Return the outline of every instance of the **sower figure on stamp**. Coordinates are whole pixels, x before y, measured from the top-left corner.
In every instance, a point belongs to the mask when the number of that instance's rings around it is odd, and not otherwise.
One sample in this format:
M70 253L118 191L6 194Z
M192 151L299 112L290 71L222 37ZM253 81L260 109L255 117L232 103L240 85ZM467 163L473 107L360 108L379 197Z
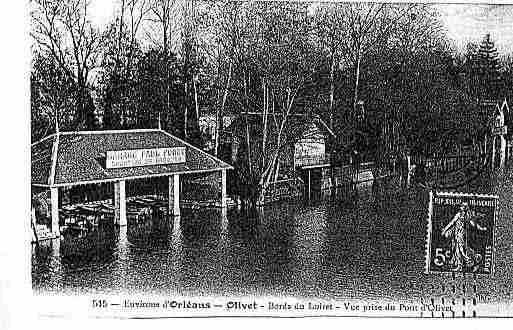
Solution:
M481 231L485 231L488 229L479 225L475 220L484 216L485 215L470 210L468 203L462 203L458 212L446 227L442 231L443 236L451 239L452 256L450 262L453 267L453 271L461 271L465 268L471 268L475 271L482 260L482 255L474 251L470 246L468 240L468 229L471 227L476 228Z

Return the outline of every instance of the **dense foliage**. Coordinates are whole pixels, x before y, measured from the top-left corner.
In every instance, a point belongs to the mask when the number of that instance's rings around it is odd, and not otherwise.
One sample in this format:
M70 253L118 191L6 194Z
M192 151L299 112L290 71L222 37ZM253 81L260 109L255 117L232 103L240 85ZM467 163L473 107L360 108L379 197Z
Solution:
M435 6L421 4L351 3L249 2L148 0L120 0L116 18L102 31L92 26L88 18L87 1L36 0L32 5L34 56L31 75L32 139L37 140L54 131L58 122L60 130L140 128L156 127L160 124L162 128L196 144L201 144L199 117L206 114L215 115L216 127L214 154L219 154L224 114L239 116L238 136L241 140L236 166L240 181L263 191L276 171L284 145L290 141L291 119L298 114L318 115L336 134L327 147L335 153L357 152L380 164L393 157L401 157L406 153L429 155L451 151L456 145L467 144L482 140L487 131L487 120L478 106L482 100L512 98L513 64L512 56L498 53L489 34L469 45L463 54L458 53L447 38ZM251 113L261 114L257 124L248 119Z

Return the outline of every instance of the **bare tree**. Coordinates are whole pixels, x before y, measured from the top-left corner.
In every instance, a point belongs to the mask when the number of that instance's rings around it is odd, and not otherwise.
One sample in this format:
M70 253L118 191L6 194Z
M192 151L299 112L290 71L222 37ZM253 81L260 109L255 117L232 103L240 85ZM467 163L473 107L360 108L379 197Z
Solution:
M339 69L341 62L345 57L347 49L345 43L348 37L347 34L348 18L343 7L347 4L333 3L324 3L317 6L314 15L314 39L321 51L328 56L329 74L329 103L328 107L330 128L333 129L333 121L335 98L335 71Z
M148 17L146 20L149 24L146 25L145 31L145 35L155 49L160 49L168 60L169 59L172 51L177 47L178 39L173 37L178 32L180 21L181 23L179 1L175 0L151 0L150 8ZM169 114L171 108L171 101L170 97L171 92L169 83L169 79L171 74L170 69L170 62L166 66L167 78L166 89L167 101L166 113ZM173 122L175 134L179 134L179 130L176 126L177 118L177 114L174 106L171 115L171 120L167 120Z
M298 109L298 100L303 98L312 73L311 63L315 59L308 54L311 47L309 43L310 29L307 5L295 3L256 3L234 2L211 2L207 8L208 12L200 20L206 26L201 35L206 35L205 40L198 39L200 48L211 66L210 71L212 95L215 100L216 120L215 149L219 150L219 143L222 118L227 107L238 110L238 125L242 124L242 130L233 132L245 146L236 157L244 162L238 162L238 174L250 190L254 190L254 202L262 202L270 183L277 177L279 159L289 138L290 120Z
M148 22L145 29L145 37L152 43L154 47L162 49L166 55L172 48L173 34L177 30L179 7L177 4L177 0L151 0L150 8L148 17L146 19Z
M284 147L288 142L291 119L300 109L297 104L300 99L304 99L306 91L312 75L312 68L316 59L310 56L311 43L309 37L311 32L307 6L302 4L292 3L281 3L277 4L257 3L250 7L251 13L251 18L248 22L246 37L247 46L243 66L243 94L247 100L246 106L253 107L261 118L261 134L251 138L261 143L258 148L254 142L250 145L256 151L253 158L254 174L258 179L258 202L262 203L265 195L270 184L277 174L279 159L283 154Z
M197 70L196 66L197 56L195 25L196 11L196 4L194 0L183 0L181 6L182 15L181 28L181 38L180 42L181 46L182 70L182 76L184 83L184 93L185 97L184 108L184 136L187 140L189 131L189 107L191 104L191 90L193 90L196 113L199 115L199 108L196 84L197 76L195 71Z
M74 83L55 61L52 56L45 56L39 53L35 53L32 62L32 67L30 80L31 84L31 93L32 135L32 140L36 141L44 137L49 133L65 129L73 128L70 123L75 111Z
M348 61L354 69L354 86L353 107L355 111L359 100L359 94L362 59L375 47L380 44L385 44L393 30L403 17L409 13L417 5L413 4L403 5L398 5L382 3L351 3L337 6L333 9L340 12L331 16L336 19L335 22L339 22L345 31L342 34L346 41L336 45L341 48L341 50Z
M150 9L150 0L119 0L115 18L111 25L112 32L107 51L103 60L103 71L107 79L105 82L105 94L103 99L104 113L104 127L111 128L119 125L124 126L127 117L125 100L128 96L126 95L130 90L129 86L131 85L135 61L139 47L139 43L137 39L141 26ZM115 103L119 103L119 110L115 115L113 107Z
M118 49L120 54L124 51L126 55L124 67L126 72L131 70L137 38L141 25L149 13L152 9L150 0L120 0L119 24L118 39ZM128 39L125 45L123 42L123 29L127 30Z
M241 33L243 21L243 4L239 2L221 2L213 1L200 10L198 21L202 34L196 38L198 50L206 58L204 68L207 72L208 79L210 83L209 89L215 110L214 153L217 156L219 152L222 126L227 102L231 93L233 81L233 77L238 61L236 57L236 53L241 51Z
M74 81L77 98L77 105L75 123L76 128L84 126L91 129L95 124L94 108L90 92L91 74L100 64L104 44L109 34L109 30L103 33L91 24L88 14L89 1L81 0L60 1L56 0L34 0L31 15L33 28L31 34L38 48L53 57L64 72Z
M386 72L385 76L374 79L372 88L376 91L375 98L380 98L383 109L380 113L381 134L378 142L379 150L375 156L376 166L387 166L387 162L394 158L399 161L403 182L407 182L409 158L413 150L419 150L418 136L429 126L436 125L434 121L438 116L439 109L451 107L456 107L455 100L449 98L456 93L446 93L450 86L450 78L448 77L447 64L450 52L443 30L435 9L428 5L417 5L409 8L407 12L399 17L397 23L391 31L387 43L372 52L376 62L383 66L389 67L384 70L376 68L373 64L368 62L366 66L373 67L374 72ZM419 122L432 118L429 122L419 128ZM435 141L435 136L431 133L430 139ZM427 149L425 145L421 148Z

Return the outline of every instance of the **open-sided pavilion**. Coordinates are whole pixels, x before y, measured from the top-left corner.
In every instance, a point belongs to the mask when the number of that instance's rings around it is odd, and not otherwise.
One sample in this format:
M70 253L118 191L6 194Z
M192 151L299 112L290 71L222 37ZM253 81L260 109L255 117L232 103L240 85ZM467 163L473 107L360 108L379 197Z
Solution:
M169 214L180 216L180 176L188 174L221 172L221 207L226 207L226 171L234 167L161 129L139 129L132 130L57 132L31 145L32 158L31 163L32 186L50 190L51 224L51 231L59 236L59 193L62 188L82 185L101 184L114 184L114 222L122 227L127 224L125 183L130 180L163 177L168 177L169 187Z

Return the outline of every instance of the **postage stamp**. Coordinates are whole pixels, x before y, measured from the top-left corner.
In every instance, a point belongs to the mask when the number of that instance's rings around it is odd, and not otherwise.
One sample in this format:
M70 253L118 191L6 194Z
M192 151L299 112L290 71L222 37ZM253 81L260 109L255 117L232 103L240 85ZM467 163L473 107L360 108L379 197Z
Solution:
M489 274L493 273L494 233L495 221L498 197L494 195L457 193L447 192L430 192L430 198L428 214L427 246L426 257L426 273L441 272L456 272L480 274Z

